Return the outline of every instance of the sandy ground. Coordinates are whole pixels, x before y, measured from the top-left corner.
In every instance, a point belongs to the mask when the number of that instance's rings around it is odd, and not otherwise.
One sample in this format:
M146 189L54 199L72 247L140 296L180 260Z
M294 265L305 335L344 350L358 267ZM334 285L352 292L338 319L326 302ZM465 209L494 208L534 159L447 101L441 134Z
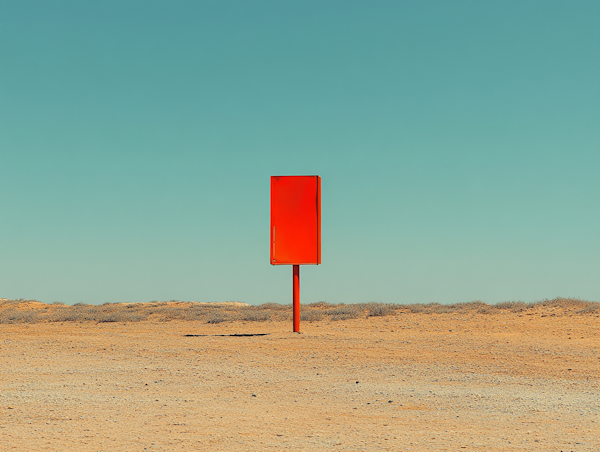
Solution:
M338 450L443 451L471 450L500 451L600 451L600 319L598 315L577 315L547 310L525 314L514 313L478 314L411 314L342 321L303 323L303 334L290 333L291 322L236 322L213 325L197 322L84 323L0 324L0 451L135 451L150 450L273 451L277 450L324 451ZM212 335L237 333L268 333L263 336L237 337ZM188 338L185 334L208 335Z

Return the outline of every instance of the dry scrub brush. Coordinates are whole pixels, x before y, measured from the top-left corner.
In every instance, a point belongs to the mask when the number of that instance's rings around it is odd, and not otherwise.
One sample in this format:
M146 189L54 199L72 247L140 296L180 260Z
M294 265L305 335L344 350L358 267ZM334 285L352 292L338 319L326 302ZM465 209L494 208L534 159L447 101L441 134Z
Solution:
M101 305L88 305L81 302L71 306L60 303L46 304L31 300L14 300L0 299L0 324L64 322L94 322L98 323L115 322L124 323L146 321L166 322L171 321L196 321L212 324L236 321L259 322L292 320L292 306L273 303L268 303L257 306L213 303L209 304L190 302L108 303ZM333 321L384 316L395 316L413 313L433 315L458 313L467 314L495 314L504 312L549 315L573 314L584 315L600 315L600 303L571 298L555 298L534 303L514 302L505 302L494 305L489 305L480 301L444 305L436 303L422 304L388 304L384 303L332 304L325 302L319 302L301 306L301 322Z

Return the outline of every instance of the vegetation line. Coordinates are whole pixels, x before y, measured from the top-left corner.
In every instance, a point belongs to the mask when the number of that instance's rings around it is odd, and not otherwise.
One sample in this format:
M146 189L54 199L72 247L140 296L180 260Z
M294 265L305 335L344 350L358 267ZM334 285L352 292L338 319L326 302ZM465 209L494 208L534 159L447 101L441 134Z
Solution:
M16 300L0 299L0 324L64 322L93 322L100 323L115 322L124 323L146 321L166 322L175 320L184 321L195 321L211 324L236 321L246 321L259 322L292 320L292 306L270 303L254 306L237 303L205 303L170 301L166 302L134 303L106 303L102 305L89 305L80 303L70 306L60 303L47 304L32 300ZM544 311L541 315L584 314L600 314L600 303L571 298L555 298L534 303L514 302L505 302L491 305L478 301L445 305L437 303L423 304L362 303L356 304L331 304L324 301L301 306L301 322L327 321L337 321L378 316L400 315L412 313L435 314L471 313L476 314L494 314L504 312L531 313Z
M265 336L271 334L269 333L237 333L233 334L216 334L212 335L208 334L185 334L184 337L244 337Z

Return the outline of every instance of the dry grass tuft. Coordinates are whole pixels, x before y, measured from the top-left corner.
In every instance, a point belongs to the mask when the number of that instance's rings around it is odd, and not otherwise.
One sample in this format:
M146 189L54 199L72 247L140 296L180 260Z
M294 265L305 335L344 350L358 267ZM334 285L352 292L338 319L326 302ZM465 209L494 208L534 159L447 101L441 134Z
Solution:
M328 303L324 301L318 301L320 302L311 303L305 306L307 306L313 308L331 308L335 306L335 305Z
M0 312L0 323L37 323L40 315L36 312L26 311L20 311L16 309L7 309Z
M521 312L531 308L536 304L532 303L527 303L520 301L512 301L510 302L502 302L495 305L495 308L499 310L507 310L513 312Z
M394 304L388 304L372 302L366 305L367 312L367 316L371 317L372 316L386 316L395 314L398 309L399 309L400 305Z
M303 322L313 322L320 321L324 319L325 315L322 311L316 310L304 310L306 311L301 311L300 320Z
M365 304L350 304L346 305L342 304L337 306L332 309L326 312L331 316L331 320L335 321L351 319L355 319L363 316L365 309Z
M219 312L215 312L210 314L207 320L207 323L212 324L216 324L226 322L231 320L231 318L227 313Z
M558 297L550 300L546 299L539 304L543 306L564 308L568 309L572 308L577 309L586 309L595 307L598 308L599 304L598 302L592 302L579 299Z
M60 303L45 304L32 300L16 300L0 299L0 324L26 324L56 322L91 322L102 323L115 322L124 323L146 321L166 322L175 320L184 321L194 321L212 324L237 321L252 322L286 321L292 319L292 306L272 303L255 306L232 302L220 303L205 303L172 301L166 302L132 303L105 303L101 305L89 305L81 302L71 306ZM457 313L475 315L479 314L522 313L545 315L550 312L554 315L600 315L600 303L578 299L558 297L550 300L546 299L536 303L527 303L520 301L504 302L492 305L477 301L444 305L437 303L404 305L372 302L355 304L331 304L323 301L301 306L301 321L315 322L322 321L336 321L383 316L395 316L415 313L440 315Z

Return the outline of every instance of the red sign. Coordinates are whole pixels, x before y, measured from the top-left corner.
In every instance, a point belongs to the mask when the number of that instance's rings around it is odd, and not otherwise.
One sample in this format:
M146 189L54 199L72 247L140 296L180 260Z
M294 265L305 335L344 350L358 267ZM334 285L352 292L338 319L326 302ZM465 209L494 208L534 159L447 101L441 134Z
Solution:
M271 176L271 252L270 259L272 265L280 265L321 264L321 178L317 176Z

